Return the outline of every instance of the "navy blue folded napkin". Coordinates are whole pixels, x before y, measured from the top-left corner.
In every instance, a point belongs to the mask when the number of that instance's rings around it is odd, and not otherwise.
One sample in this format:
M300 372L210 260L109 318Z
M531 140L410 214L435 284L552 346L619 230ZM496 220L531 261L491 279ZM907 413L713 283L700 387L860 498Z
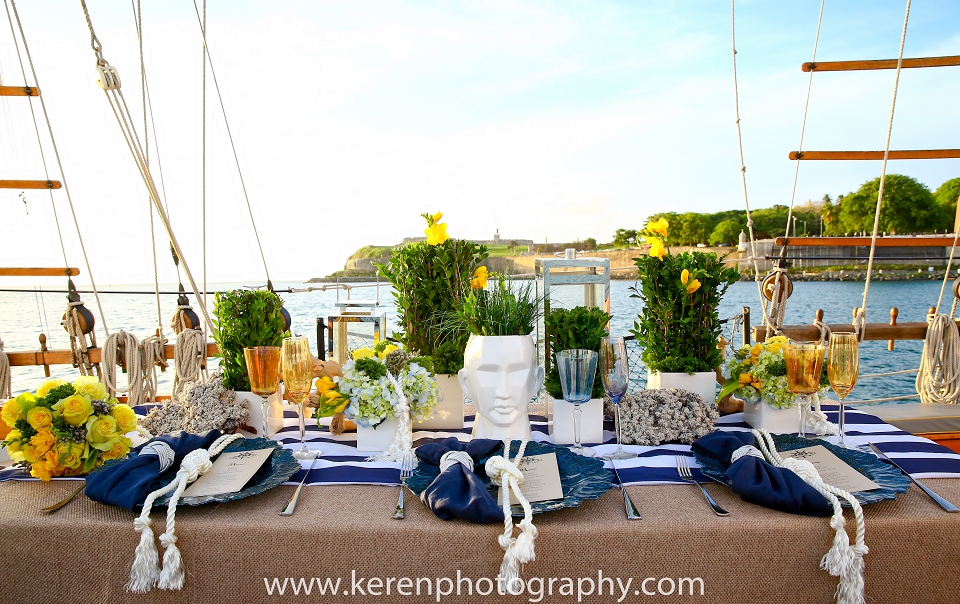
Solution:
M440 467L444 453L464 451L472 460L475 467L471 468L462 463L456 462L441 470L440 474L421 494L421 499L434 513L439 519L448 520L455 517L477 523L504 522L503 511L476 472L484 472L484 467L479 461L497 452L503 441L488 439L475 439L463 444L451 436L439 443L426 443L416 448L416 454L421 462Z
M701 454L715 458L726 467L724 474L731 480L731 489L740 495L743 500L784 512L813 516L830 516L834 512L828 500L791 470L774 466L760 457L745 454L731 465L730 461L734 452L742 447L755 445L755 436L750 432L734 432L716 431L702 437L693 443L692 447Z
M193 450L208 448L222 433L217 430L212 430L206 434L202 435L181 432L176 435L165 435L154 438L135 450L139 455L122 462L111 465L89 475L86 479L85 495L92 500L133 510L141 506L148 495L162 486L159 480L160 475L169 468L178 469L183 458Z

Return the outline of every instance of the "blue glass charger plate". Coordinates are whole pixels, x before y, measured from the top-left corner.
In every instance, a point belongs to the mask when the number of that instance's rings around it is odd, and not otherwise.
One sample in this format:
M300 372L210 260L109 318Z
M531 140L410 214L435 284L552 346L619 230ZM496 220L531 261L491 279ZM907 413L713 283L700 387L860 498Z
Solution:
M231 442L222 453L258 450L273 447L273 453L241 490L236 492L196 497L181 497L177 505L196 506L212 502L225 502L241 499L262 493L287 481L301 468L299 461L294 458L292 453L276 441L260 437L251 439L241 438ZM160 475L158 488L165 486L173 480L179 468L172 467ZM154 506L167 505L173 492L156 499ZM132 452L127 459L135 458L136 454ZM123 459L108 463L122 463Z
M787 434L772 434L778 451L786 451L818 445L822 445L843 461L879 485L879 489L852 493L862 506L884 500L896 499L897 494L907 492L911 481L896 468L882 461L873 454L854 449L840 447L820 439L807 439ZM711 479L729 487L731 482L724 473L724 466L714 458L705 456L694 450L694 455L700 466L701 473ZM845 507L849 507L848 503L841 499L841 504Z
M572 452L566 447L530 441L525 449L525 456L552 453L556 453L564 498L560 499L531 503L531 509L534 514L579 506L583 501L598 498L612 486L612 474L604 468L603 459L585 457ZM439 475L439 468L434 465L420 462L412 475L404 481L407 487L418 497L433 481ZM504 453L501 447L493 453L480 460L476 467L482 470L476 474L488 488L495 499L499 487L494 486L482 468L489 457ZM515 456L520 446L520 441L511 441L511 457ZM512 506L512 512L514 517L523 517L523 511L520 506Z

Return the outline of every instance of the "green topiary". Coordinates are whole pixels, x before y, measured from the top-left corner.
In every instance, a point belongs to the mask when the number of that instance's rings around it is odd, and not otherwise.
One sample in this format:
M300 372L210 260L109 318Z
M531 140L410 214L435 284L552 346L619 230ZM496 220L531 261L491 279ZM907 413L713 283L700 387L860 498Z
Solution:
M601 338L609 335L606 327L612 316L600 308L579 306L569 310L564 308L553 309L544 316L545 335L551 354L570 349L585 349L599 352ZM555 399L564 399L558 370L555 362L551 360L544 384L546 390ZM598 362L592 395L593 398L603 398L604 390L599 373L600 367Z
M214 299L214 329L213 336L218 346L223 374L223 383L226 388L241 391L249 391L250 387L243 350L245 347L264 346L280 346L284 337L290 335L284 328L285 322L281 313L282 301L278 295L268 290L234 290L225 292L217 292Z

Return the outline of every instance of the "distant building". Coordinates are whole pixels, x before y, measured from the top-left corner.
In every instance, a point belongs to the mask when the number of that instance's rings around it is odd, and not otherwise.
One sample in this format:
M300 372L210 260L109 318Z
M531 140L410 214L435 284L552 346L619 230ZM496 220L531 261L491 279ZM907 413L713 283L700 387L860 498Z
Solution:
M476 243L486 245L503 245L504 243L508 243L516 242L518 247L527 247L529 251L534 245L534 241L530 239L502 239L499 233L499 229L496 229L492 239L488 240L467 240ZM408 244L427 240L426 237L406 237L402 240L402 244Z

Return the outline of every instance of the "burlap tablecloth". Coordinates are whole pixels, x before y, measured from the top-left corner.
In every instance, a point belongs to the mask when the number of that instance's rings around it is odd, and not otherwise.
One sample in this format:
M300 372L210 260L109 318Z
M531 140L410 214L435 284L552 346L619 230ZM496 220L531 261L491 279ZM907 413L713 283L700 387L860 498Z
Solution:
M68 481L48 483L9 481L0 484L0 600L3 604L161 602L179 603L316 601L395 602L437 601L437 578L496 577L501 555L496 539L499 526L438 521L417 499L408 496L406 520L391 520L397 487L335 486L305 488L293 517L277 516L293 487L283 487L243 501L179 509L176 529L188 574L183 591L130 594L123 590L138 537L133 528L133 513L80 498L49 517L36 510L61 499L79 483ZM632 486L628 489L645 519L627 522L620 493L616 489L581 507L537 516L536 560L522 570L522 578L543 577L543 602L576 602L577 596L562 595L563 579L612 577L615 596L610 597L610 582L601 583L604 595L582 595L583 602L617 601L623 594L615 581L633 580L623 601L768 602L832 602L837 580L817 568L833 537L826 520L782 514L743 502L720 484L706 486L731 515L715 517L696 488L690 485ZM905 496L864 507L867 526L866 593L868 603L956 602L960 597L960 514L947 514L914 486ZM264 578L341 578L340 595L299 594L268 595ZM703 597L693 583L694 596L645 595L640 587L656 593L659 579L702 578ZM390 596L384 590L390 578L431 579L430 595L421 581L421 596L398 596L395 581ZM467 594L465 582L460 593L441 597L440 602L539 601L536 594L502 598ZM930 487L954 502L960 502L960 480L926 480ZM358 578L382 577L384 596L372 596L365 581L363 594L351 589L353 571ZM154 531L163 532L163 512L153 514ZM661 591L670 591L671 582L662 581ZM546 594L551 578L555 578L552 595Z

